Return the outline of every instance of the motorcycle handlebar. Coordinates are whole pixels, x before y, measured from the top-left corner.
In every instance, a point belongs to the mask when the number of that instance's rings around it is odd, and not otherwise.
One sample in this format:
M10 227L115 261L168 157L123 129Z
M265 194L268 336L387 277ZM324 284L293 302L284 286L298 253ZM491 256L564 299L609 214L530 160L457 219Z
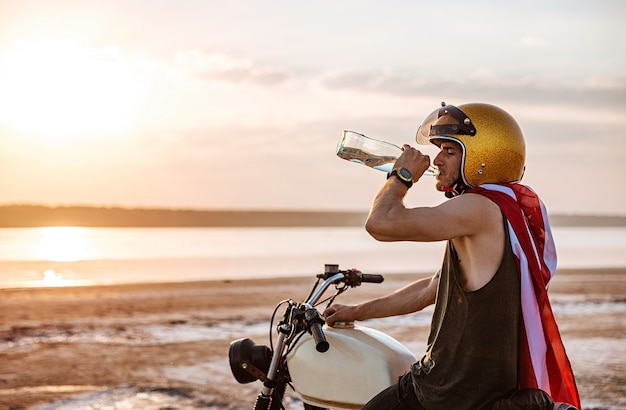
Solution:
M327 269L324 274L318 274L317 277L324 280L320 287L314 290L305 303L313 306L330 285L342 283L350 287L357 287L363 282L376 283L380 283L384 281L384 277L382 275L374 274L364 274L357 269L339 270L337 265L326 265Z
M384 280L384 276L377 274L366 274L357 269L341 270L335 269L329 270L322 274L317 275L318 278L333 282L343 282L347 285L354 287L359 285L364 282L371 283L382 283ZM326 265L329 266L335 267L338 265Z

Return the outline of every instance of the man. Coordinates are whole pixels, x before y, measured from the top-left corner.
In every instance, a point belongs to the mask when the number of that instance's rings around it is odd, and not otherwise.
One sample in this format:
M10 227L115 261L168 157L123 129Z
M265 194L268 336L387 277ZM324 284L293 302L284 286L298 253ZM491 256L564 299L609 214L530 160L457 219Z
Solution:
M436 187L451 199L435 207L406 208L402 201L409 188L418 181L430 164L430 158L406 144L387 181L375 198L366 225L367 231L376 239L382 241L448 241L442 269L432 278L417 281L389 295L357 305L332 305L324 313L327 323L369 319L416 312L436 302L426 353L397 384L382 392L366 405L364 409L472 409L496 407L521 389L538 388L548 392L555 400L580 405L574 379L553 317L546 291L548 282L555 269L556 257L544 206L532 190L518 183L524 174L525 146L522 131L512 117L500 108L485 104L465 104L458 107L443 104L424 120L417 133L417 143L434 143L440 150L433 163L439 170ZM547 403L540 390L522 390L532 392L530 401Z

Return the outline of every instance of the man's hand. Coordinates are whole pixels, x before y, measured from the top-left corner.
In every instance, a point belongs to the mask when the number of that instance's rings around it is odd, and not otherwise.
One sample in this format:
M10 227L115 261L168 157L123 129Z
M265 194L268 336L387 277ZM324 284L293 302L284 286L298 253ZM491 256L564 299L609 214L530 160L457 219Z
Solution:
M404 144L402 148L403 152L396 161L394 168L395 169L403 167L408 169L412 172L414 183L418 180L431 165L429 156L414 148L407 144Z
M334 304L327 308L323 313L326 322L329 326L333 326L337 322L352 322L356 320L355 315L355 305L348 305Z

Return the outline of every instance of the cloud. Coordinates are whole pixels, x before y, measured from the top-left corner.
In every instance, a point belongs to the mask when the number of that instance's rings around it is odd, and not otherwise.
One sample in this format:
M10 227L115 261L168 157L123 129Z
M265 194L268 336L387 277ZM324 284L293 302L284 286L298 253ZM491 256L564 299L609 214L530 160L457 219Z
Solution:
M189 50L177 53L175 60L176 66L195 78L206 81L235 85L249 85L269 88L296 84L304 90L319 87L329 92L348 91L359 93L381 94L407 98L423 97L432 95L463 100L479 100L512 101L530 103L553 104L564 103L588 106L601 105L612 105L626 108L626 77L607 77L591 76L581 81L561 81L529 75L519 76L507 76L498 74L486 69L478 69L465 75L447 76L427 76L410 71L374 70L350 70L310 73L273 65L265 65L249 58L235 56L221 52L204 52L196 50Z
M190 119L194 126L235 124L243 118L257 126L278 121L292 125L304 121L327 121L341 117L347 122L349 118L403 116L415 113L418 117L443 100L451 104L473 101L482 101L513 108L518 112L527 112L535 119L557 116L560 120L574 123L601 122L625 123L621 114L626 107L626 77L593 75L577 80L553 78L549 72L543 77L531 74L509 75L484 68L452 76L443 74L428 75L409 69L337 69L285 67L278 64L266 64L251 57L218 51L187 50L178 52L170 66L182 74L178 88L186 92L177 92L168 111Z
M600 78L591 76L585 81L573 82L559 81L550 81L531 76L515 77L500 76L485 70L478 70L473 73L453 78L439 77L430 77L385 71L341 72L327 74L320 76L319 81L322 86L330 90L345 91L350 90L361 92L389 94L401 97L422 97L426 95L434 95L447 96L461 99L482 100L511 101L535 104L555 104L612 107L611 109L621 111L626 107L626 77Z
M226 53L220 52L215 52L207 53L196 50L178 52L175 59L177 65L182 68L193 76L201 79L213 81L222 81L234 84L250 84L270 87L280 85L286 83L292 76L290 72L283 68L259 64L251 59L236 57Z

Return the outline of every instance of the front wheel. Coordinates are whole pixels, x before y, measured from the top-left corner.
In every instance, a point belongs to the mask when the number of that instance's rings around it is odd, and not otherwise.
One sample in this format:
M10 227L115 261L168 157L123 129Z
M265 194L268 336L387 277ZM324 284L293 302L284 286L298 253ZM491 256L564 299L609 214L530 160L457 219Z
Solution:
M285 410L282 404L282 400L286 389L286 383L279 383L274 389L270 405L268 410Z
M258 395L253 408L255 410L284 410L282 403L282 401L286 387L286 384L278 384L274 389L270 397L265 396L261 394Z

